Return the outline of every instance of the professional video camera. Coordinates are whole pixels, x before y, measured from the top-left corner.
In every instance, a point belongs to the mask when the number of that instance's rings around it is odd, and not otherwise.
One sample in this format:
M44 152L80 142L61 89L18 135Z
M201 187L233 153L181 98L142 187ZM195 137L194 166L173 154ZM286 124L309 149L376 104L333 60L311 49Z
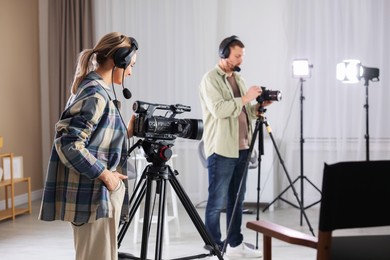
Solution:
M267 90L265 86L264 88L262 85L262 94L256 98L256 101L261 104L262 103L265 101L279 101L282 99L282 95L280 91L276 90Z
M191 107L189 106L178 104L172 105L158 104L154 104L141 101L134 101L133 108L134 112L137 113L134 125L134 136L155 140L159 139L166 140L173 140L177 137L199 140L202 138L203 130L203 121L195 119L178 119L174 117L178 114L191 111ZM165 110L169 110L165 116L152 116L156 109Z

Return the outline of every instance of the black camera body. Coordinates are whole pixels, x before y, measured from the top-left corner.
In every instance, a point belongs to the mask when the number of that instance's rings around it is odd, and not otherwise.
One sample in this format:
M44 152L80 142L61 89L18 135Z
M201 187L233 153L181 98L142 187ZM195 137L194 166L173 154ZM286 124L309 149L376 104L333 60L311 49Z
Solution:
M265 101L279 101L282 99L282 95L280 91L276 90L269 90L262 86L262 91L261 95L256 98L256 101L261 104L262 103Z
M134 125L134 135L138 137L155 140L159 139L164 140L173 140L178 137L190 139L201 140L203 133L203 121L196 119L181 119L175 118L176 115L185 112L191 111L191 107L179 104L172 105L158 104L154 104L141 101L135 101L133 105L133 111L137 114ZM167 116L153 116L154 112L158 109L168 111Z

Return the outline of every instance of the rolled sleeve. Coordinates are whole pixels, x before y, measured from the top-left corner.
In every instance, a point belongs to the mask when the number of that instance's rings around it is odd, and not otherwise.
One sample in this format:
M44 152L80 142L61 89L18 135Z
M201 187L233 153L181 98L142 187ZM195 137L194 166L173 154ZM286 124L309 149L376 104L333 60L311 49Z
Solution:
M93 98L82 99L75 102L70 109L67 110L65 118L59 121L56 126L58 136L55 140L55 146L60 159L64 165L77 172L86 176L91 179L97 178L105 168L101 161L99 160L86 148L89 143L93 129L95 129L101 118L107 101L100 94L96 94Z

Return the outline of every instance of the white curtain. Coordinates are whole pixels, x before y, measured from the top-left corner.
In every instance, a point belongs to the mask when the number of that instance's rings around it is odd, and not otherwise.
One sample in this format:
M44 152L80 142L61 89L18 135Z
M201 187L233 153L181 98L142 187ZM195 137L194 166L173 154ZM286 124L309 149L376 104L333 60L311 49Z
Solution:
M96 5L96 39L111 31L119 31L136 38L140 46L133 76L125 81L134 96L130 101L122 99L122 112L127 121L132 113L132 105L135 99L153 103L172 104L179 103L193 107L191 112L180 115L180 117L201 119L201 110L198 95L198 85L203 75L217 63L219 42L224 38L233 34L239 36L246 46L246 54L241 72L248 85L262 85L271 90L281 90L283 99L267 108L266 117L271 127L276 146L270 146L273 150L265 150L264 154L273 154L273 169L262 169L261 178L268 180L270 175L274 178L274 196L289 185L284 170L275 150L279 150L288 174L293 181L302 174L316 186L321 188L323 164L348 160L366 160L365 134L366 130L365 89L363 81L355 84L345 84L336 80L336 64L344 59L351 58L359 59L364 66L380 68L380 82L369 82L369 120L370 160L390 159L390 121L388 117L390 92L388 85L390 33L387 26L390 22L390 3L385 0L277 0L273 1L259 0L167 0L163 1L147 0L97 0ZM173 164L180 174L178 179L194 202L199 202L207 198L207 175L198 158L196 147L199 141L178 138L173 149L178 155ZM300 80L292 77L291 62L298 58L307 58L313 66L311 78L305 79L300 93ZM304 205L318 200L320 195L309 182L304 181ZM300 152L300 137L302 133L304 141L303 150L304 165L301 173ZM300 119L301 103L303 114L303 132L300 131ZM287 200L295 201L290 189L286 194ZM271 135L264 131L264 140L269 143ZM261 190L268 185L265 181ZM299 190L299 182L294 186ZM122 92L119 86L117 92Z

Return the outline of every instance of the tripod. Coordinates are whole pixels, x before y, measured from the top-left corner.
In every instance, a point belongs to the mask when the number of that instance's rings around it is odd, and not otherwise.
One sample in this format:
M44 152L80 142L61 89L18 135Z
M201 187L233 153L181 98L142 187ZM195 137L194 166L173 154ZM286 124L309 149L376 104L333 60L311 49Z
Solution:
M249 150L246 162L246 167L238 189L237 196L233 210L232 216L229 224L226 237L229 235L235 214L238 203L239 194L242 188L243 182L246 178L247 172L247 168L249 164L250 157L253 150L256 137L258 132L260 132L260 137L263 137L263 133L262 126L264 124L271 139L274 147L276 151L280 162L284 170L295 196L300 209L306 221L313 236L314 236L314 232L311 226L307 216L304 210L305 210L302 204L294 187L291 179L284 164L284 162L277 147L276 143L273 137L271 128L264 114L266 110L261 106L259 107L260 117L256 120L256 124L252 139ZM260 188L260 168L258 171L258 181L257 210L257 220L259 220ZM263 153L263 145L263 141L259 139L259 155L258 159L259 163L259 168L261 167L261 156ZM226 239L222 251L224 252L228 243ZM258 236L256 236L256 248L258 248ZM264 211L272 204L270 204L262 211Z
M236 214L235 214L238 204L239 195L241 192L244 180L246 180L246 176L248 172L248 166L250 161L251 155L253 151L256 138L258 132L260 132L260 135L263 139L262 118L263 117L259 117L256 122L255 130L254 131L246 160L245 165L244 173L241 180L237 193L237 198L234 205L230 222L227 231L226 238L229 235L231 230L233 221ZM263 142L259 140L258 145L259 149L258 160L258 172L257 195L257 201L256 220L259 220L259 216L260 194L260 189L261 157L264 153ZM226 239L223 246L222 252L225 252L227 245L227 239ZM256 233L256 249L258 249L258 233ZM261 105L258 110L264 114L265 110Z
M303 95L303 84L304 80L301 76L300 81L300 175L292 182L290 182L290 185L283 190L264 210L264 211L279 199L283 201L296 208L301 208L301 205L296 205L285 199L281 196L290 189L295 187L293 185L300 179L300 188L301 194L300 192L301 197L300 201L305 210L319 203L322 200L319 200L305 207L304 204L304 179L312 186L321 194L321 190L312 183L304 174L304 165L303 146L304 142L303 133L303 102L305 98ZM302 227L303 219L303 212L301 209L300 220L300 224Z
M142 233L141 248L140 257L136 257L130 254L122 253L118 254L120 260L129 259L138 259L147 260L148 241L151 223L148 221L151 216L151 199L153 183L155 183L156 194L159 194L159 198L157 222L156 239L155 255L154 259L158 260L162 259L162 242L165 211L165 204L166 182L169 181L184 207L187 213L204 241L210 254L200 254L183 258L176 258L176 260L181 259L195 259L207 257L215 254L219 259L223 259L218 247L208 233L201 219L186 193L182 188L174 175L179 175L177 171L173 172L170 166L165 164L172 156L172 152L170 148L173 144L165 141L144 140L142 143L143 150L145 151L147 161L151 163L144 170L129 203L130 207L129 217L129 221L124 223L118 235L118 249L140 204L145 196L144 219Z

